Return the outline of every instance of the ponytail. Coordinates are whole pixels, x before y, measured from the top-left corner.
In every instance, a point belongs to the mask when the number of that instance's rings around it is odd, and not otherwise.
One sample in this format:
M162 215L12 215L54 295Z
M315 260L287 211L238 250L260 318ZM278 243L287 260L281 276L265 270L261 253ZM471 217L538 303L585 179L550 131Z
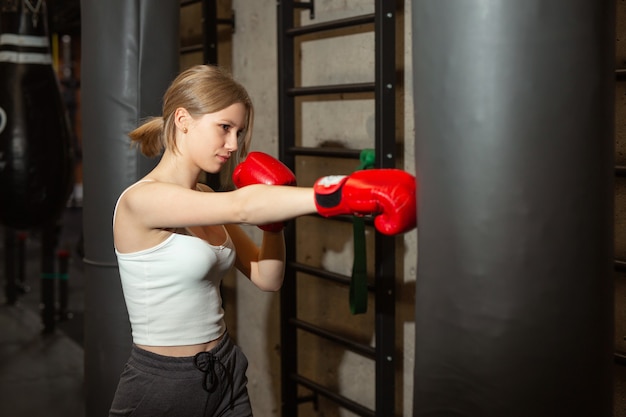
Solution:
M152 117L140 126L128 134L133 144L139 146L141 153L148 157L156 157L162 152L165 146L163 138L164 122L162 117Z

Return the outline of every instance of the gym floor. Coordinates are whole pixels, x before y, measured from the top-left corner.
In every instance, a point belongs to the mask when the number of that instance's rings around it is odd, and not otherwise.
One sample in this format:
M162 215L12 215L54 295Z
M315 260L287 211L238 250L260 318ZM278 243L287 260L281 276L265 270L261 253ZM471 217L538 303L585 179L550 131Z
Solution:
M6 279L4 269L5 261L4 238L0 242L0 263L2 267L2 302L0 309L0 416L20 417L45 415L51 417L64 416L81 417L85 415L83 369L84 352L83 347L84 289L81 255L82 209L73 207L64 211L58 249L69 249L71 254L68 274L69 300L68 304L69 318L57 322L53 331L44 335L39 309L41 293L39 289L40 253L41 244L38 231L29 231L25 243L26 259L25 263L24 284L28 291L20 293L17 303L10 305L6 303L4 291ZM4 230L0 227L0 234L4 237Z

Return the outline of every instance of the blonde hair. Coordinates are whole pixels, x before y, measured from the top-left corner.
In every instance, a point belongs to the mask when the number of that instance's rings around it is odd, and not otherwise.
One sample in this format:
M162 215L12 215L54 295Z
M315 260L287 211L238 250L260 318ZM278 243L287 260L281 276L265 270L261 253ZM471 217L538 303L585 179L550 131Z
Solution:
M242 139L236 157L231 159L230 168L239 162L247 153L251 138L254 114L253 105L245 88L232 78L230 74L220 67L213 65L196 65L180 73L173 81L163 96L162 117L153 117L148 119L140 126L128 134L132 143L138 146L142 154L148 157L157 157L165 148L177 152L175 140L176 128L174 117L177 108L185 108L194 117L216 112L224 109L235 103L242 103L246 107L247 113L245 130L242 134Z

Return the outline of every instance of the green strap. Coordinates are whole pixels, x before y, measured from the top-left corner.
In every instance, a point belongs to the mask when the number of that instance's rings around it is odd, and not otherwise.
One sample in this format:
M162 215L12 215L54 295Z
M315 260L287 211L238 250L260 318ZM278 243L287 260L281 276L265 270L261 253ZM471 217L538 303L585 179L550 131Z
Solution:
M365 149L361 151L360 156L360 164L357 168L357 170L361 170L366 169L373 168L375 164L375 151L372 149Z
M366 250L365 223L363 217L353 216L354 259L353 264L352 275L350 283L350 310L352 314L362 314L367 311L368 299ZM374 167L375 157L374 149L364 149L360 155L360 164L356 169L360 170Z
M41 273L41 279L57 279L57 274L55 273Z
M352 314L362 314L367 311L368 297L367 281L366 260L365 229L364 219L360 217L354 216L353 221L354 251L354 256L352 274L350 285L350 310Z
M47 279L67 281L69 278L69 274L67 273L41 273L41 279Z

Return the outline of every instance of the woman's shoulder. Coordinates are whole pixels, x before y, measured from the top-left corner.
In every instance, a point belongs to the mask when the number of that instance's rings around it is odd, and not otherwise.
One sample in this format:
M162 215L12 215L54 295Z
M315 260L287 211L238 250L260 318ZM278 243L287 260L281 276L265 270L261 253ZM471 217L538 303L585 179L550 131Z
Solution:
M157 182L156 180L148 178L144 178L135 182L124 189L121 193L118 198L118 203L123 200L127 200L131 195L136 194L136 191L146 185L151 184L156 184Z

